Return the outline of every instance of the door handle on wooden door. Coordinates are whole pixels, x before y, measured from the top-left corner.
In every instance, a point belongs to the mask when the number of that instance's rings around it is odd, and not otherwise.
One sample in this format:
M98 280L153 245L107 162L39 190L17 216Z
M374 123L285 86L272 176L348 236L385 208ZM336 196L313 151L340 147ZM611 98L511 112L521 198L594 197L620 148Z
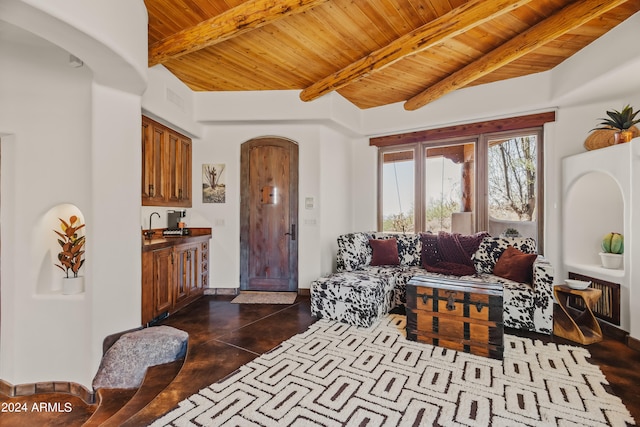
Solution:
M285 233L285 235L290 235L292 240L296 240L296 226L295 224L291 224L290 232Z

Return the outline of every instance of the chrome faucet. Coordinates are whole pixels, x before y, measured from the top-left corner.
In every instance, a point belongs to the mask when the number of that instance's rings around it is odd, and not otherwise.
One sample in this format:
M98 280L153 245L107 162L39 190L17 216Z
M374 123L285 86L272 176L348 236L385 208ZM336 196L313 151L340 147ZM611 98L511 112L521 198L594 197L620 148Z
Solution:
M145 233L146 238L150 240L153 237L154 233L152 229L152 221L153 215L157 215L160 219L160 215L159 213L154 211L154 212L151 213L149 219L149 229Z

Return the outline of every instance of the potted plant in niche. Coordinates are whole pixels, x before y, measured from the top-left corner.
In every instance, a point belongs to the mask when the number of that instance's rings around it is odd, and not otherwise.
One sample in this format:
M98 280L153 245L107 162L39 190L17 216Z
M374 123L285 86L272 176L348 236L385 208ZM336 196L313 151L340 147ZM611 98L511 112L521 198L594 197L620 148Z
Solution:
M634 112L632 107L630 105L626 105L621 111L616 110L606 111L608 118L600 118L601 122L598 127L597 127L592 130L614 130L614 144L629 142L633 137L632 127L636 124L640 123L640 118L636 118L640 110Z
M521 237L521 235L519 231L517 229L509 227L510 228L506 228L501 234L502 237L507 237L512 238Z
M77 233L86 226L81 224L77 216L72 215L67 222L59 217L61 231L53 230L59 238L57 240L61 248L58 257L59 264L54 265L66 273L63 282L62 294L70 294L79 293L84 290L84 278L78 275L80 269L84 263L84 252L85 236Z
M624 241L622 233L610 232L604 236L601 244L602 252L599 253L603 268L618 269L622 263L622 256L624 249Z

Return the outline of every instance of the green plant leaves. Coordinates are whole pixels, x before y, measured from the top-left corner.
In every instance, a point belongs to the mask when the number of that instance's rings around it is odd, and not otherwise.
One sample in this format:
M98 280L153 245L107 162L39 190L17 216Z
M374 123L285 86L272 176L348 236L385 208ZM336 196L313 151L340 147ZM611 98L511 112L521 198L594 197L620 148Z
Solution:
M634 112L632 107L630 105L626 105L621 111L615 110L607 111L606 113L609 118L600 118L601 122L600 121L599 126L591 130L605 130L616 129L622 131L629 129L636 124L640 123L640 118L636 119L636 117L640 112L640 110Z

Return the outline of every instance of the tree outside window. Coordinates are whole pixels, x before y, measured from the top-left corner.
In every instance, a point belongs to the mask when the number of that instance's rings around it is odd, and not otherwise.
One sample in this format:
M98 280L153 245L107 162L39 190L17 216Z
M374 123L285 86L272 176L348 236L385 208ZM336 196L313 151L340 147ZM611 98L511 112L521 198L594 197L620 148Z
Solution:
M506 139L506 140L489 141L488 158L489 210L490 217L502 220L517 221L535 221L536 202L537 158L537 142L535 134Z

